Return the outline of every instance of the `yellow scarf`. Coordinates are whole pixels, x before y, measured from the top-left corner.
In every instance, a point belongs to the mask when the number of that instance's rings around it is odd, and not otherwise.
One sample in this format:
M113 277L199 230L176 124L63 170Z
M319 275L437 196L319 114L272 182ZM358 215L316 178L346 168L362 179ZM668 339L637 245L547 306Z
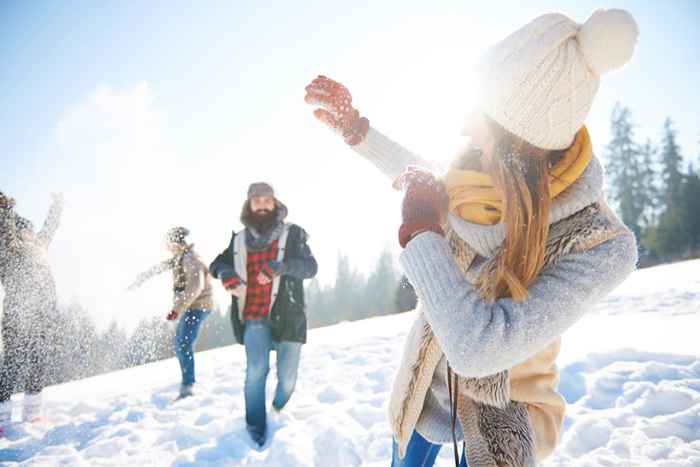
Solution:
M447 193L449 197L449 211L472 223L484 225L492 225L500 222L502 215L502 202L500 194L494 185L490 175L479 171L451 169L447 174L445 182ZM553 199L576 181L585 170L592 158L592 145L588 131L584 125L578 132L572 145L550 171L550 195Z

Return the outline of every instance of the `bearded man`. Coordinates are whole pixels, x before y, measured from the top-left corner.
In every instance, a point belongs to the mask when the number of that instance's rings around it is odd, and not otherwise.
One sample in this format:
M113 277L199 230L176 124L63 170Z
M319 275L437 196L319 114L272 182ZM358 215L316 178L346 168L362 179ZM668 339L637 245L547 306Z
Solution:
M228 246L212 263L209 269L214 278L220 279L224 287L232 296L231 319L236 341L245 346L247 364L244 390L247 428L254 442L261 448L266 440L266 418L265 389L269 366L270 351L277 351L277 383L272 409L278 412L287 404L295 388L302 344L306 342L307 322L305 312L303 280L313 278L317 272L317 263L307 243L308 235L300 226L285 222L288 212L287 207L276 198L272 186L266 183L252 183L241 213L241 221L245 228L238 233L234 232Z

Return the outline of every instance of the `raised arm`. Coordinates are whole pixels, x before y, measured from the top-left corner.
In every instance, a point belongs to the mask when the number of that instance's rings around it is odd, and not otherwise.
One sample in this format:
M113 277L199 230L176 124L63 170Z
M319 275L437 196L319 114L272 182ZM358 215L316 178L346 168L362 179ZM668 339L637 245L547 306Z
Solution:
M341 135L346 143L357 153L361 155L392 180L396 179L408 166L415 165L424 167L433 170L437 169L431 163L387 137L370 126L367 118L361 117L359 111L352 106L352 96L346 87L335 81L323 76L319 76L306 87L306 95L305 100L308 104L319 106L314 112L316 118Z
M171 269L172 269L173 265L172 260L166 260L157 264L145 271L137 275L135 280L128 288L128 290L133 290L139 287L148 280L153 277Z
M47 246L50 244L57 229L60 223L61 214L63 209L63 197L59 194L52 194L52 203L42 229L37 233L37 239L42 243Z

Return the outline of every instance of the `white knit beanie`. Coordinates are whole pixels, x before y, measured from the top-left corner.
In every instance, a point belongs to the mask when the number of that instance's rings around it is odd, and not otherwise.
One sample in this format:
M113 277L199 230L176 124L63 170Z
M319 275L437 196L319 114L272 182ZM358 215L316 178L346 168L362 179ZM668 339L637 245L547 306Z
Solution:
M624 9L596 10L582 26L562 14L554 13L542 15L492 47L481 60L477 70L480 110L510 132L537 147L551 150L568 148L583 124L599 86L600 75L625 64L631 57L638 37L638 27L633 17Z

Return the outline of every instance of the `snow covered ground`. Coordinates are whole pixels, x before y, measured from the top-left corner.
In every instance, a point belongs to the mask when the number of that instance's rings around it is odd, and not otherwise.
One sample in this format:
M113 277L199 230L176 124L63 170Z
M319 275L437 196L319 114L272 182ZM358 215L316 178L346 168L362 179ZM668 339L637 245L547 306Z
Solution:
M195 397L174 403L179 372L175 359L49 388L45 393L50 421L46 426L15 425L0 443L1 465L98 465L325 466L388 466L391 451L390 434L385 415L393 374L398 364L404 337L415 315L407 314L344 324L312 331L304 349L297 390L287 410L270 420L271 439L262 451L254 449L245 432L243 399L244 355L240 345L197 354L198 393ZM700 260L639 271L566 334L560 360L562 371L561 390L570 403L562 443L546 465L557 466L700 466ZM452 466L450 446L443 448L437 465ZM276 382L273 370L269 382Z

